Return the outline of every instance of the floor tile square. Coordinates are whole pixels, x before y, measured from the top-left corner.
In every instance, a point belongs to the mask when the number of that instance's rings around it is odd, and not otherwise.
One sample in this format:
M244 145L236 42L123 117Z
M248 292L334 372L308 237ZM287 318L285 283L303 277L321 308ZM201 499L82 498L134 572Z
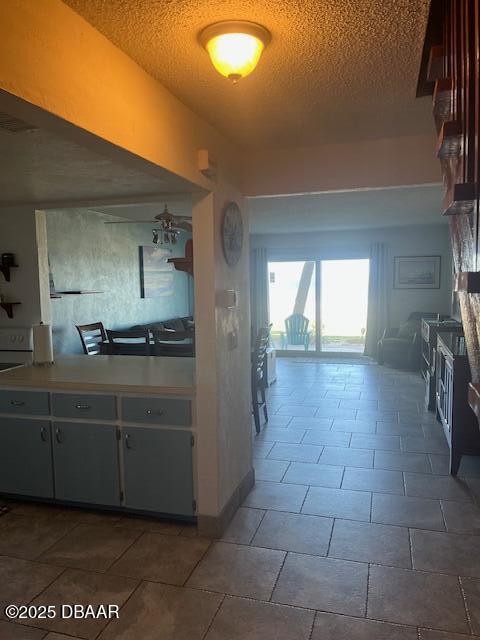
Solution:
M248 507L240 507L224 532L221 539L227 542L234 542L240 544L250 544L253 537L265 514L265 510L246 508Z
M351 437L351 433L326 431L316 430L307 430L302 440L302 444L312 444L326 446L349 447Z
M45 631L40 629L30 628L17 624L6 622L0 620L0 640L43 640L45 637ZM55 639L53 637L47 640L65 640L64 638ZM71 640L73 639L66 639Z
M292 416L274 414L270 415L269 413L268 427L284 428L287 427L290 423L292 419ZM267 401L267 409L268 407L268 399Z
M372 468L373 466L374 452L366 449L365 450L342 447L325 446L325 447L320 457L319 462L323 464L330 464L340 466L344 466L366 468Z
M368 573L368 565L341 560L289 553L281 572L271 600L280 603L338 613L360 616L365 614Z
M311 487L308 492L305 502L302 509L302 513L355 520L370 521L370 507L371 497L369 493L361 491L349 491L342 489L335 489L319 487Z
M356 415L356 410L350 409L344 409L340 408L336 409L328 408L323 408L320 406L315 413L315 417L320 418L345 419L355 419Z
M375 451L374 468L380 469L427 473L431 473L431 466L427 455L419 453L393 452L389 451Z
M305 430L284 428L264 427L261 432L256 438L256 443L278 442L287 443L300 443L305 433Z
M396 525L417 528L444 531L445 529L440 502L434 499L421 498L398 495L374 493L372 500L372 522Z
M222 597L216 594L166 585L143 582L121 610L120 619L111 621L98 640L203 640L206 632L222 601Z
M473 503L449 501L442 501L441 503L443 512L445 519L447 531L454 533L480 535L480 507Z
M332 431L346 432L353 433L367 433L374 434L376 431L376 424L374 421L346 420L334 419L332 427Z
M300 485L291 485L282 483L266 482L258 481L255 485L250 493L245 500L243 506L261 509L268 509L295 512L299 513L307 492L307 487Z
M36 606L54 604L58 612L61 606L74 604L89 605L111 604L121 607L132 593L138 584L136 580L101 573L73 570L68 570L58 578L39 596L33 600L32 604ZM63 618L58 615L54 618L30 620L29 624L37 626L47 630L93 640L108 623L108 619L93 619Z
M398 413L394 411L386 410L377 410L359 409L356 414L357 419L365 420L386 421L393 421L397 420Z
M400 451L400 437L398 436L371 434L353 434L352 437L350 447L354 448L379 450Z
M421 626L463 633L470 633L466 617L460 586L456 577L374 565L370 569L367 618L415 626Z
M305 444L296 444L276 443L272 450L268 455L268 459L274 460L278 460L304 462L317 462L323 450L323 447L315 445Z
M460 535L451 533L427 531L414 529L411 532L413 565L415 569L435 572L474 577L480 577L480 539L476 536Z
M263 600L269 599L285 557L285 553L281 551L254 547L250 547L220 542L215 542L195 569L186 586L227 594L253 598Z
M253 546L263 547L314 555L326 555L330 539L334 519L317 516L269 511L265 516L252 542Z
M179 535L184 528L184 524L178 521L169 521L146 517L129 515L121 517L114 525L123 528L128 528L142 531L146 531L158 533L163 533L169 535Z
M274 441L260 441L256 438L253 443L253 459L262 459L266 458L268 454L274 446Z
M273 640L308 640L313 623L314 614L313 612L275 604L258 602L238 598L226 597L207 635L205 640L242 640L252 639Z
M330 431L333 422L333 418L310 418L294 417L291 421L288 426L289 430L297 430L295 429L322 431Z
M401 436L401 442L402 450L408 452L431 453L444 454L448 452L448 447L445 438L414 436Z
M256 460L254 464L255 474L255 479L263 481L269 481L280 482L289 466L289 462L280 460L268 459L264 459L260 460Z
M178 585L183 585L194 568L207 550L210 544L209 540L199 537L166 536L160 534L146 533L130 547L118 561L113 564L110 570L113 574L132 577Z
M139 530L112 526L79 525L41 555L41 560L43 561L68 567L98 571L106 571L115 560L126 551L131 544L143 533ZM169 539L175 539L175 536L168 536Z
M368 469L352 468L346 467L342 483L342 488L346 489L378 492L404 494L403 472L377 469Z
M302 463L292 462L289 467L283 479L283 483L297 484L328 487L339 488L342 480L344 468L331 465L306 463Z
M313 417L318 407L312 406L306 406L302 404L298 404L294 405L290 404L282 404L277 411L275 415L287 415L293 417Z
M312 640L418 640L415 628L397 625L341 615L318 612L316 616L314 628L312 636Z
M380 435L412 436L423 436L420 424L408 423L402 423L394 421L392 422L379 421L376 423L377 427L376 432Z
M31 516L18 516L13 513L8 513L0 518L0 554L29 559L34 559L74 528L74 523L55 518L51 519Z
M410 547L408 529L402 527L337 519L335 522L328 556L361 562L370 562L383 565L411 568Z
M29 603L31 599L43 590L54 580L58 577L63 570L62 568L16 558L0 556L0 618L5 618L4 610L6 605L13 604L20 605Z
M435 498L443 500L464 501L473 501L467 485L463 480L449 476L430 474L408 473L407 471L404 475L405 479L406 495L417 497Z
M448 476L450 472L450 456L439 453L429 453L428 455L432 468L432 472L444 476Z

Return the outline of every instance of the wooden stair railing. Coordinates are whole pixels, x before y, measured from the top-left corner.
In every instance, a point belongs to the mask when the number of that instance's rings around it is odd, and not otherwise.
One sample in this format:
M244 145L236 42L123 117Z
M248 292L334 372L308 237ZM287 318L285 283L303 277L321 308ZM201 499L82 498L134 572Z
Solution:
M480 60L480 0L432 0L417 89L417 96L433 95L433 115L438 133L437 152L441 165L445 188L443 213L448 216L455 272L455 287L459 300L472 379L469 391L469 403L480 422L480 252L479 229L480 137L480 86L479 82Z

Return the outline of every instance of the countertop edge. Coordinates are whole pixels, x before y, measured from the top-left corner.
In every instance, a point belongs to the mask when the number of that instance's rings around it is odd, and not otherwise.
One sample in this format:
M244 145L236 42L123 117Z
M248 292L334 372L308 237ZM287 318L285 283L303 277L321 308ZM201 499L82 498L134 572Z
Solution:
M190 397L195 397L195 387L178 387L150 386L95 383L59 382L52 381L39 383L38 381L12 380L4 379L0 375L0 389L14 389L22 388L34 390L44 390L53 391L57 390L78 391L108 392L115 393L132 393L146 395L152 394L157 395L166 395Z

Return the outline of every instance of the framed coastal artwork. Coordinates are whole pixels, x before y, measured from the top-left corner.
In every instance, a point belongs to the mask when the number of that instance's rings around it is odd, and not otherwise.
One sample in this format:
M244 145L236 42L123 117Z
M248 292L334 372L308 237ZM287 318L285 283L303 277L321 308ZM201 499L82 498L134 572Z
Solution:
M169 251L161 247L153 246L139 246L141 298L152 298L173 296L174 292L174 266L166 261L171 255Z
M394 289L440 289L441 256L396 256L394 259Z

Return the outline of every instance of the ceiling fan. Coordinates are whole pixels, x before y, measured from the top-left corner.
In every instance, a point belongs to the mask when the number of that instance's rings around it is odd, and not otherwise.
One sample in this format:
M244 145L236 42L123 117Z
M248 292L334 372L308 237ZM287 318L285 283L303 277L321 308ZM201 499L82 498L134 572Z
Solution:
M153 244L176 244L178 235L182 232L192 232L192 223L190 218L172 215L165 204L164 211L156 215L150 220L136 220L106 221L105 224L148 224L157 226L160 228L152 228L153 240Z

